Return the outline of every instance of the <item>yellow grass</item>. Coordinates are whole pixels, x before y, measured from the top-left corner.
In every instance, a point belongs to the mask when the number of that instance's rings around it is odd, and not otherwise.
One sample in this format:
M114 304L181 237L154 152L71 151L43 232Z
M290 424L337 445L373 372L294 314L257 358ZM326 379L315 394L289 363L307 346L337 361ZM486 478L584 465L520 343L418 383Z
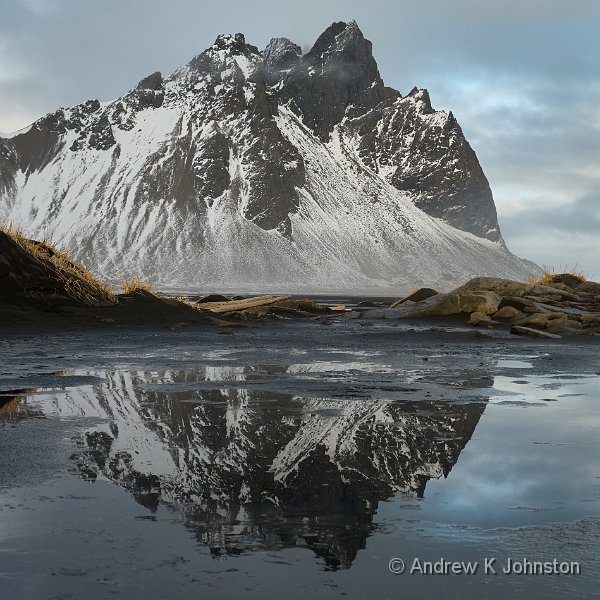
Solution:
M531 274L527 279L527 283L534 285L551 285L554 281L554 277L558 274L568 274L578 279L583 283L588 279L587 275L579 268L577 264L573 264L570 268L566 267L559 267L557 271L555 268L547 265L543 265L542 270L542 274L538 276Z
M37 259L50 270L57 279L64 287L67 294L74 299L85 304L94 304L101 301L117 302L112 286L99 280L92 272L81 263L72 257L69 253L47 238L38 242L28 239L14 224L10 223L7 226L0 224L0 230L7 235L22 248Z
M152 283L142 280L139 276L135 275L128 279L123 277L121 285L125 294L130 294L141 291L146 292L152 294L156 294L156 288Z

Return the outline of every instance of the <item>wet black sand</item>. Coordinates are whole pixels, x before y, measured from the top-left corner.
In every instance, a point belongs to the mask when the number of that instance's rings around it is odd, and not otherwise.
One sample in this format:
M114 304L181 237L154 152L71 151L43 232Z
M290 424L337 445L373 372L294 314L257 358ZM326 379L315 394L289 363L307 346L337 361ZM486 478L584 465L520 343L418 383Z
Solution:
M0 598L274 598L278 597L371 598L597 598L600 579L600 471L596 461L600 444L600 369L595 338L580 337L549 341L511 336L482 338L457 321L447 334L428 330L439 322L368 321L340 318L330 320L268 322L229 334L203 324L172 330L163 326L31 330L5 327L0 342L0 454ZM580 575L393 575L387 567L391 558L482 562L489 557L522 559L578 561Z

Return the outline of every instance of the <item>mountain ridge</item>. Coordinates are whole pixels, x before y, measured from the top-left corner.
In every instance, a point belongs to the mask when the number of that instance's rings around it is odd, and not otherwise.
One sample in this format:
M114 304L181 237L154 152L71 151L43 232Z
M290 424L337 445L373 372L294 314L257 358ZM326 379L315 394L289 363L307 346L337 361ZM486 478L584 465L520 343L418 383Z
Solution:
M297 45L284 38L274 38L261 53L240 34L218 36L214 44L166 78L154 72L113 102L91 101L44 116L26 130L0 142L0 219L16 221L31 237L48 232L76 248L75 253L102 275L115 278L122 273L139 272L163 284L229 289L275 289L284 287L302 290L397 289L423 282L447 287L477 274L523 278L532 267L509 253L501 237L491 191L475 155L452 113L433 110L427 91L414 89L406 96L383 85L370 45L355 23L332 23L304 56Z

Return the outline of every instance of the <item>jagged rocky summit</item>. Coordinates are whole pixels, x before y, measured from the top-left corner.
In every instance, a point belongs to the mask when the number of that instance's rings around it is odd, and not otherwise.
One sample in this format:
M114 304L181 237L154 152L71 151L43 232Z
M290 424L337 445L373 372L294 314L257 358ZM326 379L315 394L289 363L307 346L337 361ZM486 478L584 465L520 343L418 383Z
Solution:
M291 40L275 37L261 53L240 34L219 36L213 45L167 78L155 72L122 97L112 102L91 101L44 116L27 129L0 140L0 220L16 222L31 237L50 236L68 245L77 256L106 278L137 273L166 285L205 289L335 291L395 290L421 283L449 288L478 274L521 279L536 267L510 254L502 240L490 187L474 153L452 113L433 110L427 91L415 89L405 96L383 84L371 48L355 22L331 24L305 56Z

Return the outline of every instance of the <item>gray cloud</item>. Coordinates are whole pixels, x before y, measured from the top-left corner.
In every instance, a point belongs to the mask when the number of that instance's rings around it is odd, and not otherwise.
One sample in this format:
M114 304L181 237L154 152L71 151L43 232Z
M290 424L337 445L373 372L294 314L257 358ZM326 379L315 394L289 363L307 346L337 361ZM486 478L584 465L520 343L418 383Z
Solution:
M0 0L0 130L9 131L23 126L47 112L91 98L110 99L122 94L155 69L167 74L210 45L218 33L244 31L249 42L263 48L271 36L286 36L305 48L334 20L356 19L367 37L373 41L374 53L385 82L405 93L414 85L429 88L434 106L454 112L482 162L494 191L504 235L511 250L541 262L580 262L594 266L599 249L588 216L593 209L600 183L600 43L597 29L600 17L598 0L572 0L566 7L563 0L506 0L494 3L477 0L373 0L367 3L357 0L311 0L283 4L274 0L207 2L183 0ZM544 231L553 230L556 244L544 244ZM530 229L521 226L525 219L532 219Z
M591 277L600 277L600 236L600 188L595 193L582 196L567 204L555 206L549 206L541 204L526 207L502 219L502 227L514 241L513 250L535 259L542 264L552 265L557 269L568 269L576 264Z
M521 236L531 234L532 224L546 233L559 234L566 230L575 238L580 234L596 236L600 229L600 189L596 194L583 196L571 203L560 206L545 206L529 207L505 219L505 223L510 229L512 234Z

